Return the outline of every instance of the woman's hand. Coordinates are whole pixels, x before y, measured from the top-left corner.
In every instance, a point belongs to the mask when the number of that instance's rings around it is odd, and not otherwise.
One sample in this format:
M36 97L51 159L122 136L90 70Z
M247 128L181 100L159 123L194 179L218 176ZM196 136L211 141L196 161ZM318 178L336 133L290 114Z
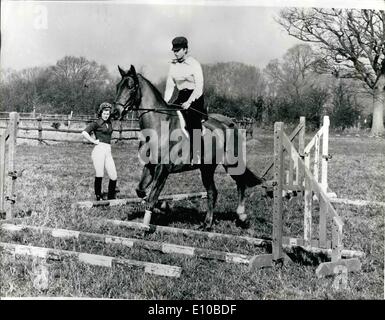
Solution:
M186 110L187 109L190 107L191 103L187 101L185 102L181 105L182 108Z
M99 143L99 140L97 139L96 141L95 139L93 143L96 145L100 144Z

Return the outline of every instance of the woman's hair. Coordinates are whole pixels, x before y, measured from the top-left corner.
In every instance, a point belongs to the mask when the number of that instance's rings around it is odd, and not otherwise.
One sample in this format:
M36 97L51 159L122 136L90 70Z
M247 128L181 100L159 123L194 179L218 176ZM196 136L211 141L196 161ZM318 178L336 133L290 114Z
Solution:
M107 102L104 102L98 107L97 116L99 119L101 116L103 111L106 110L110 110L110 114L112 110L112 106L111 104Z

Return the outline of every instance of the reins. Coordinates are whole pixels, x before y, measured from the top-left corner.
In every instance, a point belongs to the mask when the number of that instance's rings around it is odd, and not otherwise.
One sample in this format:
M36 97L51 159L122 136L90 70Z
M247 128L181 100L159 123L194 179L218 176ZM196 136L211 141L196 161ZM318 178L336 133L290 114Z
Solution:
M206 116L206 114L194 108L190 107L186 109L180 108L181 109L169 108L139 108L131 110L133 111L147 111L145 112L139 116L139 118L148 112L154 112L158 113L167 114L174 116L173 114L168 113L166 112L175 111L179 111L183 112L185 111L192 110L202 115ZM181 105L177 104L170 103L169 106L176 106L181 107ZM209 119L211 117L207 115Z
M177 116L172 114L171 114L167 112L174 111L179 111L183 112L188 110L192 110L204 116L207 116L207 118L211 118L207 114L200 111L194 108L190 107L186 109L181 108L180 104L169 103L168 106L174 106L179 107L179 109L171 108L134 108L130 110L133 111L145 111L137 118L139 119L145 114L149 112L154 112L163 114L167 114L171 116ZM123 107L124 110L128 107L126 106L131 107L132 100L128 99L125 104L114 102L115 105L119 105ZM137 106L140 104L141 98L141 91L138 82L135 86L136 95L137 94L139 93L139 99L136 99L140 102ZM137 102L138 101L134 101L133 105L135 106L135 102Z

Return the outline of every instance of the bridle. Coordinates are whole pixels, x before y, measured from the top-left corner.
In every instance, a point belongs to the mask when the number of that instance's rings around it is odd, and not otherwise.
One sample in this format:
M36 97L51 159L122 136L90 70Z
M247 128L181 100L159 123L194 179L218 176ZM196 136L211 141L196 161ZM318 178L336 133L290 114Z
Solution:
M128 111L135 109L138 110L141 103L142 96L141 93L140 87L138 82L135 78L134 81L135 83L132 87L128 86L128 89L133 92L124 104L120 102L116 102L116 101L113 102L114 106L118 105L122 106L123 110L121 113L120 119L122 119ZM125 80L126 79L122 79L122 84Z

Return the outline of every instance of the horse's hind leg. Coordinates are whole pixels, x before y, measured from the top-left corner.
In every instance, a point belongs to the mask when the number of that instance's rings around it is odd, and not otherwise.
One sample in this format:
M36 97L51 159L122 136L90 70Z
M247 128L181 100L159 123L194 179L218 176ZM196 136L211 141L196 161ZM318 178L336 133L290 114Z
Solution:
M144 166L141 177L141 179L136 190L136 192L139 198L145 198L146 196L146 190L148 186L152 183L154 179L154 176L155 166L150 164L145 166Z
M236 211L236 212L238 216L239 222L244 223L246 223L246 221L248 217L246 213L245 212L245 199L246 201L245 195L246 187L244 183L237 182L238 200L238 205Z
M208 206L206 215L204 223L204 228L209 230L212 226L213 220L213 212L216 202L218 194L215 184L214 179L214 174L216 167L217 166L207 166L203 165L201 168L202 181L205 188L207 192L207 200Z
M246 185L241 176L233 175L231 175L232 179L236 182L237 186L238 198L238 205L236 211L236 212L238 216L238 221L241 227L247 227L248 221L247 223L248 218L247 214L245 212L245 204L246 196L245 198ZM225 168L227 172L227 168L225 167Z

